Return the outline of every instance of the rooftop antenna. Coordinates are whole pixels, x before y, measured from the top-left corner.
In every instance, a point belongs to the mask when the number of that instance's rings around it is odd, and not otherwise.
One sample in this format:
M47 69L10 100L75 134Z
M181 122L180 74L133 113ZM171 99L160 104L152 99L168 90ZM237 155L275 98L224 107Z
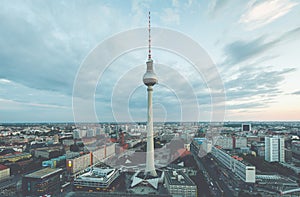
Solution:
M149 43L149 45L148 48L149 46L148 51L148 59L151 59L151 30L150 15L150 10L149 13L149 22L148 26L149 40L148 39Z

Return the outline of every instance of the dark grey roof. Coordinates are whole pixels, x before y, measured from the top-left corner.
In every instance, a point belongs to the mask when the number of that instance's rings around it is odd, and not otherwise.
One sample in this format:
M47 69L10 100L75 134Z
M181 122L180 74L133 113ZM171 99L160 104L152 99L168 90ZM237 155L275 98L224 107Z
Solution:
M166 179L170 186L171 185L183 185L192 186L196 186L194 182L189 178L190 177L183 172L181 171L176 171L177 175L173 175L173 171L165 171L165 177ZM182 177L179 181L178 176L181 176Z

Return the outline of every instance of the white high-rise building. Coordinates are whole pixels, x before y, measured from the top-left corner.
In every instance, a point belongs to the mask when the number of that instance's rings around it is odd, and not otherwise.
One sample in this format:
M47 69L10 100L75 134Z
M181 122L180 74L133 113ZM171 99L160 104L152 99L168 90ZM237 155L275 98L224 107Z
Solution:
M285 161L284 146L284 138L279 136L266 136L265 139L265 160L269 162L283 162Z

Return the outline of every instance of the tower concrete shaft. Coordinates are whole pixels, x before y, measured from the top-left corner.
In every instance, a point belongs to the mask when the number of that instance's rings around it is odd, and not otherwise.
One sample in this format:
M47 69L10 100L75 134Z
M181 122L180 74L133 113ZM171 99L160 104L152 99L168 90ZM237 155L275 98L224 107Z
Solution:
M148 110L147 135L147 147L146 168L145 172L153 176L157 176L154 163L154 152L153 127L153 121L152 104L152 100L153 86L148 86L147 90L148 94Z

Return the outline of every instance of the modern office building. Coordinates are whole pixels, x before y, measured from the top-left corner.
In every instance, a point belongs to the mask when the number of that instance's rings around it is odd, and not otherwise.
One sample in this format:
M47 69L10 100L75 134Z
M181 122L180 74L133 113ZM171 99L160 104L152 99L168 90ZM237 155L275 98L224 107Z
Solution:
M253 142L251 146L253 151L255 151L257 156L259 156L264 157L265 155L265 143L261 142L255 142L257 141Z
M172 196L189 197L193 197L197 196L197 187L195 184L184 172L180 171L172 170L167 170L169 171L165 171L165 185L170 195L171 194Z
M86 137L91 138L89 137L94 137L95 135L95 131L92 129L88 129L86 132Z
M34 156L37 158L42 158L49 159L53 158L64 155L62 147L45 147L43 148L39 148L34 151Z
M300 141L293 141L291 145L292 145L292 153L293 157L298 158L296 159L300 159Z
M238 177L243 181L247 183L255 183L256 168L253 166L245 162L242 158L231 154L225 151L225 150L218 146L214 146L212 149L212 155L221 163L229 169Z
M236 158L232 157L235 159L233 163L234 163L234 168L233 170L238 177L243 181L247 183L255 183L256 179L256 170L255 166L250 166L252 165L248 164L242 160L239 160L239 157Z
M96 190L109 191L113 189L110 187L114 180L115 180L119 177L120 173L120 171L116 169L110 168L103 168L93 167L87 172L77 177L74 181L74 185L75 189L80 190L91 190L89 189Z
M91 160L90 154L84 154L82 155L77 156L73 158L71 158L66 160L66 168L68 173L73 174L83 170L89 166L92 165Z
M103 160L106 156L106 147L102 147L104 148L101 148L97 150L91 151L92 153L92 163L94 164L98 163Z
M0 181L4 180L10 177L10 168L4 165L0 164Z
M293 154L292 156L292 150L290 149L285 148L285 154L284 152L285 156L285 162L290 163L292 162L293 158L292 159Z
M214 144L220 146L224 149L232 149L234 148L233 144L233 140L231 136L230 137L228 136L219 136L217 139L216 143Z
M237 137L233 136L235 137L232 137L233 143L233 148L243 148L247 147L247 139L246 137L242 137L238 136Z
M81 155L76 154L73 158L68 157L66 161L66 168L68 173L73 174L81 171L94 164L98 163L111 156L115 154L115 145L116 144L112 143L99 148L94 150L89 153Z
M206 138L194 138L190 145L190 151L194 154L200 157L202 157L206 155L206 154L211 152L213 145L212 140L210 140Z
M73 138L76 139L81 139L84 135L85 137L85 135L84 131L78 129L74 129L76 130L73 130Z
M246 136L247 140L247 144L253 144L251 143L255 142L259 143L264 141L264 135L263 137L261 136L250 135Z
M22 194L25 196L34 196L53 195L57 194L60 192L62 183L63 183L63 169L59 168L55 169L51 168L44 168L42 169L23 176L22 179Z
M243 123L242 126L242 128L241 128L243 132L247 131L245 132L250 131L251 131L251 124L249 123Z
M285 160L285 151L284 142L284 138L279 136L266 136L265 139L265 160L269 162L284 162Z
M246 137L236 136L230 137L232 136L219 136L219 137L216 142L215 145L219 145L220 146L224 149L229 149L242 148L247 147L247 139Z

